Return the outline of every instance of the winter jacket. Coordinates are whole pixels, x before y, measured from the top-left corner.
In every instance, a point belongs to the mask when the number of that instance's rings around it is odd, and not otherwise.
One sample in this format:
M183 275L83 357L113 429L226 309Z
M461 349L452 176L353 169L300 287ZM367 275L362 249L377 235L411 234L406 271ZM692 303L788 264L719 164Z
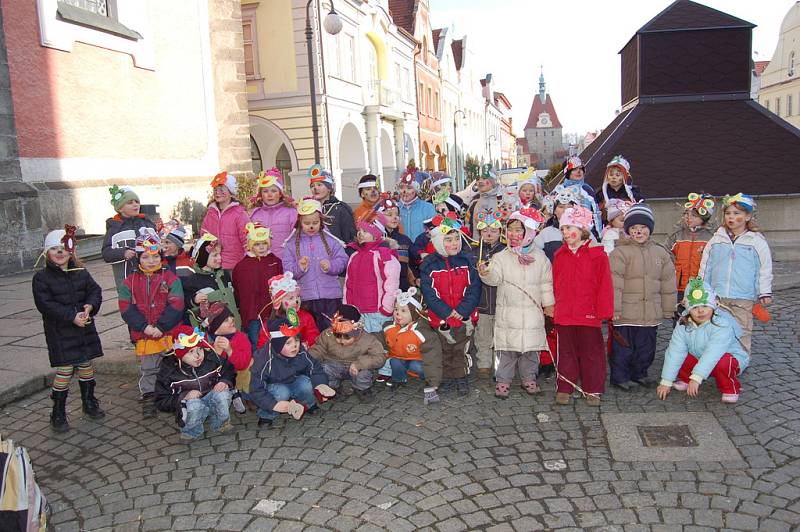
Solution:
M309 348L314 345L320 333L313 315L305 309L299 308L297 311L299 322L301 341ZM262 321L262 325L257 342L256 349L260 349L270 340Z
M231 349L230 355L223 353L220 356L230 362L233 366L236 372L244 371L248 369L252 361L253 350L248 337L245 333L237 331L232 334L221 335L229 340ZM217 335L209 334L209 343L213 344Z
M243 326L246 327L249 322L260 318L268 319L271 309L271 297L268 282L272 277L283 273L283 267L280 259L270 252L266 257L245 256L234 268L232 274L232 281L236 300Z
M498 289L496 285L482 283L481 296L477 309L480 314L495 315L497 302L497 293ZM472 256L476 263L480 259L485 262L489 261L498 253L506 249L506 245L499 241L492 246L484 245L481 253L480 245L472 249Z
M703 250L699 273L702 278L711 285L719 297L735 299L755 300L760 297L772 295L772 281L773 277L771 253L765 237L760 233L747 231L733 241L724 227L720 227Z
M357 307L361 313L375 313L379 312L386 316L390 316L393 311L396 292L399 287L400 264L397 258L396 250L390 247L395 242L386 240L379 242L371 242L360 245L354 243L349 246L356 250L350 257L346 271L344 297L343 302Z
M614 307L614 293L608 257L601 246L594 245L589 241L585 241L574 253L565 243L555 254L553 264L553 285L555 300L554 322L558 325L567 325L586 326L600 328L603 320L608 320L612 318Z
M264 226L269 228L271 232L271 252L280 259L282 259L284 242L293 229L297 220L298 214L296 209L288 206L282 201L277 204L270 206L262 206L255 209L250 213L250 219L255 222L259 222Z
M508 249L502 251L493 257L486 275L480 277L484 284L497 287L497 305L494 323L494 349L521 353L533 351L548 350L544 316L542 308L555 305L551 265L542 251L534 247L531 252L534 257L534 262L527 265L520 264L518 256Z
M444 320L451 327L459 327L464 324L456 318L448 318L454 309L462 318L471 318L473 323L477 322L477 306L480 302L481 292L481 284L474 261L468 250L462 250L458 255L445 257L433 252L423 260L420 270L421 290L425 303L428 307L432 327L437 328Z
M84 311L83 307L87 304L92 305L91 316L95 316L99 311L102 301L102 290L86 269L77 269L73 271L64 271L48 262L43 270L37 272L32 279L32 289L34 302L42 317L49 358L52 367L78 365L103 355L100 339L93 320L84 327L79 327L72 322L77 314Z
M543 229L534 239L534 243L538 248L542 250L550 261L552 263L554 259L555 252L560 249L563 243L563 236L556 220L554 222Z
M433 218L436 213L434 206L430 203L416 197L411 203L407 204L401 201L399 203L399 210L401 219L401 223L408 237L413 241L424 231L424 221Z
M218 238L222 247L222 268L230 270L244 257L247 243L245 227L250 220L245 209L239 203L234 201L229 204L224 211L220 212L216 202L211 202L208 207L206 215L201 226L201 234L210 233Z
M132 218L123 217L119 214L106 220L106 231L101 251L105 263L112 263L116 288L120 287L124 278L138 269L138 259L124 260L125 250L129 249L134 250L136 237L140 236L140 228L148 228L156 231L155 225L142 214Z
M615 325L656 326L660 324L662 319L670 318L675 310L676 296L675 271L669 252L659 244L649 240L643 244L638 244L632 239L620 239L609 258L614 288L614 315L621 317L615 320Z
M419 280L420 274L420 267L423 259L422 254L427 252L425 251L430 244L430 238L429 234L423 231L417 237L409 248L409 266L415 278Z
M692 377L696 376L703 380L707 379L724 354L729 353L738 361L741 372L748 366L750 357L742 346L738 339L742 334L742 330L735 318L723 309L719 308L714 311L713 319L699 326L690 320L684 325L679 323L675 328L664 356L664 363L661 376L661 385L671 385L677 378L680 369L688 353L699 359L692 371Z
M382 334L377 336L387 353L387 358L394 358L402 360L421 360L429 359L437 351L440 359L441 355L441 346L438 336L424 319L420 319L403 327L393 323L385 327Z
M702 258L703 251L708 242L713 236L713 231L705 225L692 229L682 224L679 228L668 237L665 246L672 254L675 264L677 289L682 292L690 279L698 275Z
M614 199L619 199L625 201L630 201L634 203L637 203L645 199L641 193L638 186L629 184L627 186L623 186L618 190L613 189L610 185L606 187L606 191L609 200ZM601 186L594 190L592 194L598 207L603 213L603 220L606 221L606 202L603 191L603 186L601 183Z
M177 275L182 281L194 273L194 262L188 254L183 250L179 250L179 254L175 256L164 257L163 262L163 266Z
M212 270L203 269L195 265L193 274L182 280L184 291L185 310L188 319L184 321L196 326L201 322L199 306L194 301L196 294L203 289L209 289L213 291L207 294L209 303L220 301L225 303L235 318L237 328L242 329L241 320L236 302L234 290L228 273L222 269Z
M261 409L271 411L278 402L268 390L269 384L292 384L298 376L306 376L310 378L313 386L328 383L328 379L320 362L314 358L302 347L295 357L286 357L273 351L268 344L254 353L254 360L251 375L249 398Z
M351 208L348 204L341 201L334 196L331 196L323 202L323 213L326 219L325 229L328 231L343 243L347 243L355 241L356 231L353 212Z
M354 364L358 370L378 369L385 364L384 348L374 334L362 332L354 344L345 347L337 343L332 331L328 328L320 334L314 346L310 348L309 352L314 358L322 363L331 362L343 364Z
M376 204L371 204L364 200L353 210L354 221L357 222L359 221L367 215L375 211L374 206Z
M397 253L401 268L400 273L400 290L407 291L410 286L408 278L410 255L409 251L414 242L398 228L397 230L387 232L387 237L397 242Z
M158 409L165 412L180 412L181 403L190 391L199 391L203 397L210 392L217 383L224 382L232 391L235 383L235 371L231 363L220 357L212 349L204 349L204 358L200 366L195 368L180 361L176 356L166 356L161 362L155 385L155 402Z
M118 300L121 316L128 326L131 338L134 342L148 338L143 331L149 325L155 326L162 332L164 337L172 336L172 330L182 322L184 307L182 284L175 274L167 270L162 269L152 274L146 274L140 271L133 273L126 278L118 291Z
M337 276L345 270L348 260L347 255L341 242L328 232L324 232L329 251L327 251L320 234L310 236L300 231L294 230L286 241L283 262L284 271L291 271L300 286L302 300L307 301L322 299L342 299L342 290ZM307 270L302 270L299 265L299 260L304 256L309 257L309 264ZM323 272L320 266L320 260L328 260L330 267L328 272Z

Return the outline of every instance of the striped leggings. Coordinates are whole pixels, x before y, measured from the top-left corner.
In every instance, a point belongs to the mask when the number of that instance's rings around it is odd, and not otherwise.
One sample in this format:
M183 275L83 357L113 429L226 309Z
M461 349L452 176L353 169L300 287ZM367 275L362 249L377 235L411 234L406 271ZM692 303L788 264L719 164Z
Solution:
M83 382L93 380L94 378L94 368L91 361L75 366L60 366L56 367L56 375L53 382L52 389L58 392L68 390L71 379L76 370L79 381Z

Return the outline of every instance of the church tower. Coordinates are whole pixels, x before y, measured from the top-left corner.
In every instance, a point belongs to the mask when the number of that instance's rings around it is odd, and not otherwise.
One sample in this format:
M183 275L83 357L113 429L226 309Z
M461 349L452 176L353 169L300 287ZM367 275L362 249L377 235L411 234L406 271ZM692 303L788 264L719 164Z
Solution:
M556 163L561 163L565 153L562 141L562 127L555 110L551 97L546 91L546 84L542 69L539 79L539 92L534 98L524 132L531 158L531 164L540 169L545 169Z

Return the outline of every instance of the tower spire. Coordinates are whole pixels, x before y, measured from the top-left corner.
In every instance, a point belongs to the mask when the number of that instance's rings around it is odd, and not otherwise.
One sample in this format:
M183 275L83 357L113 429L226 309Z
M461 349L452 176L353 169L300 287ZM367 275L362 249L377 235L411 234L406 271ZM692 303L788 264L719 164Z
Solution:
M540 65L539 89L539 96L542 103L544 104L546 100L546 90L545 81L543 73L543 65Z

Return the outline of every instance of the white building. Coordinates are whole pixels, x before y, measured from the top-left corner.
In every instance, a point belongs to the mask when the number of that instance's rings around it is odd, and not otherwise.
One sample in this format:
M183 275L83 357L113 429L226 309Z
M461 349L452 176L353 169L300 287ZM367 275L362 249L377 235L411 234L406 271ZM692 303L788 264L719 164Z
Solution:
M800 0L789 9L782 22L777 45L771 60L759 77L758 102L772 112L796 127L800 127Z

